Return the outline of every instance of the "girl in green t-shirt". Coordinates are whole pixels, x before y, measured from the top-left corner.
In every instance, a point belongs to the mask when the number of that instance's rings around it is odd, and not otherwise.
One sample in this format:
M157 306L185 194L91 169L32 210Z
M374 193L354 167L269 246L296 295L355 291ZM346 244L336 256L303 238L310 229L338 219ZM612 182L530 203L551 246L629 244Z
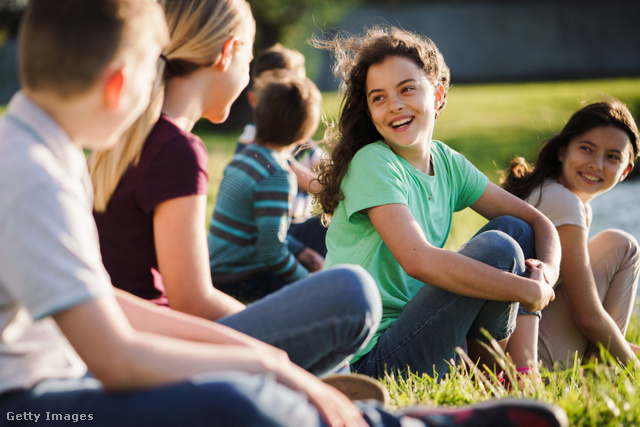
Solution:
M470 358L490 367L496 362L482 344L484 328L512 358L521 373L537 380L537 333L539 313L554 297L553 285L558 277L560 250L557 233L549 220L532 207L493 184L462 156L440 142L432 140L433 127L446 104L449 84L449 70L436 46L429 39L391 27L367 30L365 36L313 41L316 47L333 51L338 61L336 69L346 89L330 159L321 166L318 182L323 186L316 198L330 223L327 238L328 252L326 266L342 263L352 263L364 266L377 281L383 303L382 323L374 339L355 356L352 366L356 371L379 377L389 368L441 375L448 372L448 363L456 357L455 347L467 343ZM491 222L457 252L442 249L450 230L452 213L469 206ZM516 320L517 302L521 308Z

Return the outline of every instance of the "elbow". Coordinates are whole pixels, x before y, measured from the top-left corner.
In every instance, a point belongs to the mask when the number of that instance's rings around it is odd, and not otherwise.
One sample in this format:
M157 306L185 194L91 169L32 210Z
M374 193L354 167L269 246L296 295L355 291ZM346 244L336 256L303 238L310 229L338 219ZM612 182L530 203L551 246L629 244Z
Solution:
M596 334L599 327L602 323L599 316L595 313L579 313L573 316L574 321L579 330L588 338L592 337Z
M414 260L409 260L404 262L400 262L401 266L407 275L418 280L425 281L421 277L423 273L422 265Z
M169 300L169 305L171 309L180 312L194 316L199 317L206 318L209 316L210 310L208 304L209 298L203 296L196 298L179 299Z
M131 358L127 357L126 352L119 351L115 351L111 354L107 355L100 361L92 364L88 367L91 374L102 383L103 387L108 391L121 391L131 389L137 383L136 379L138 375L136 374L135 365Z

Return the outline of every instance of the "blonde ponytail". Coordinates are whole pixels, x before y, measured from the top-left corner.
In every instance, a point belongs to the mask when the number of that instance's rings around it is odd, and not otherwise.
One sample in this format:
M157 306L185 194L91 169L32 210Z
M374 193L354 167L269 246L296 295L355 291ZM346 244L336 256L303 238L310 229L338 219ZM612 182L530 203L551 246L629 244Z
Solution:
M243 34L251 30L255 31L255 25L249 5L245 0L159 0L164 10L170 34L170 41L163 53L163 60L158 61L158 74L148 108L123 136L115 146L107 150L92 152L89 158L89 170L92 180L94 192L94 209L99 212L105 211L109 201L121 179L129 167L137 164L147 137L160 116L164 97L165 81L173 77L185 76L198 68L214 65L220 57L224 43L231 37Z

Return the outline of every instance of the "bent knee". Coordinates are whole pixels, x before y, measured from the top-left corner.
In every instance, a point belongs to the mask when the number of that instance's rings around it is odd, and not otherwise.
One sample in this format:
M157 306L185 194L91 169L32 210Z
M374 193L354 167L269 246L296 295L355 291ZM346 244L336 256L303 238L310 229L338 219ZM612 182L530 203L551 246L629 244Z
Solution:
M352 311L354 310L360 312L365 311L369 312L372 318L380 320L382 313L382 306L380 294L376 283L369 272L359 265L345 264L340 264L324 271L323 274L327 274L327 278L326 283L328 291L340 296L339 300L345 302L345 309Z
M516 274L523 274L525 270L525 261L523 252L516 240L504 232L496 230L488 230L474 237L460 253L492 266Z
M589 240L589 244L594 244L598 247L607 251L622 253L626 253L631 257L636 258L640 257L639 245L635 237L629 233L618 229L608 229L598 233Z

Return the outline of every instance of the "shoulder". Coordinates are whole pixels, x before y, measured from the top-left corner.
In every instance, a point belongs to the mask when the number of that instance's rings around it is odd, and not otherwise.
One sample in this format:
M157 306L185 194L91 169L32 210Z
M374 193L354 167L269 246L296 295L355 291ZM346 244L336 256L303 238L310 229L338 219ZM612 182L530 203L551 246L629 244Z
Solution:
M398 157L384 142L379 141L366 145L357 151L352 160L349 168L350 170L362 166L369 173L377 171L383 171L388 169L400 170L404 168Z
M201 159L204 155L206 158L206 148L200 138L194 134L185 131L176 126L172 120L163 114L160 118L152 130L147 139L144 150L152 153L156 153L166 156L187 156L197 159Z
M249 175L257 181L276 175L289 175L283 161L280 160L272 150L253 144L251 144L234 156L227 169L241 171Z
M467 166L472 165L470 161L460 153L442 142L437 140L432 140L432 147L431 152L435 159L443 162L446 164L453 164L459 166Z
M569 224L576 225L587 228L589 213L589 207L582 202L577 195L556 181L551 179L547 179L539 186L533 189L526 201L534 206L549 218L556 227Z
M31 194L34 189L44 189L46 194L55 194L63 190L74 191L78 190L78 182L69 175L71 171L64 168L52 151L43 144L34 140L29 134L18 129L11 129L3 120L0 124L0 137L2 141L0 145L0 190L0 209L4 209L15 200ZM79 190L84 191L81 185Z
M173 179L170 174L175 173L191 175L201 173L206 175L208 167L208 154L206 148L200 138L192 133L181 130L167 116L161 116L146 140L136 169L145 176L150 175L154 176L161 174Z

